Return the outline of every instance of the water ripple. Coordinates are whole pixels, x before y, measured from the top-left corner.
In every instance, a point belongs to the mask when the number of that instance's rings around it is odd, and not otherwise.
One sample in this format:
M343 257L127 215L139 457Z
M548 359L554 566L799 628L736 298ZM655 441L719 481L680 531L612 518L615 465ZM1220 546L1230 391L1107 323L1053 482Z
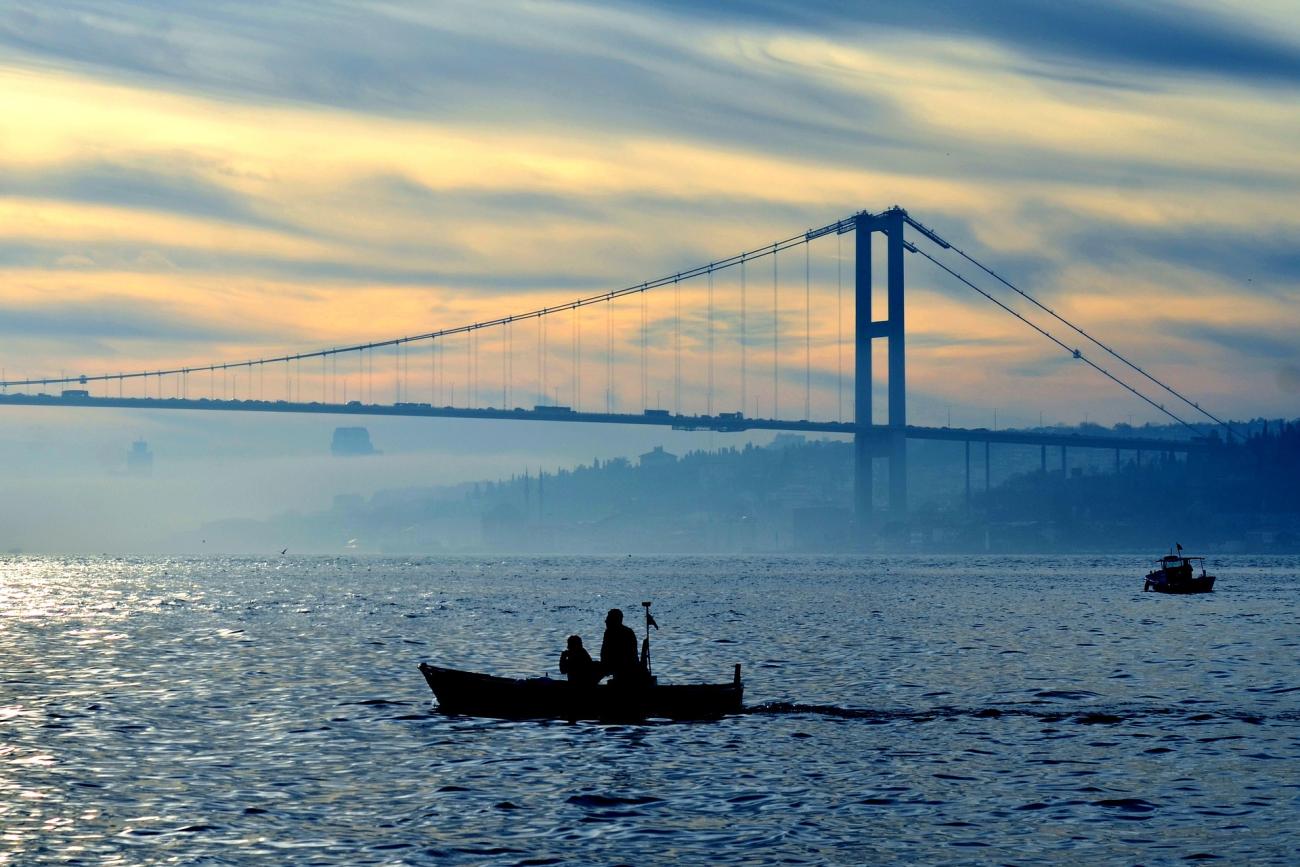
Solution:
M1300 743L1300 688L1295 684L1300 562L1282 558L1226 561L1219 570L1224 592L1193 600L1141 594L1137 559L1095 557L1086 586L1041 579L1060 564L1041 558L538 558L222 560L8 557L0 569L0 863L552 864L569 863L1170 863L1207 860L1259 864L1292 864L1300 842L1293 818ZM663 630L654 636L657 674L675 681L727 681L732 662L745 663L748 712L711 723L632 726L481 720L439 714L415 666L422 659L518 676L552 672L565 635L577 631L595 645L606 607L635 609L652 597Z

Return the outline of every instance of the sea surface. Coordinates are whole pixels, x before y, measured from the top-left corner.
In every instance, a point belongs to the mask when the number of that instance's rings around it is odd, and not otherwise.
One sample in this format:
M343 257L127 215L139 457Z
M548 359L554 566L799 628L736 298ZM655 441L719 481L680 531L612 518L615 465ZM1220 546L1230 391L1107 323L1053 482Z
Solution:
M1300 557L1223 557L1211 562L1220 584L1210 596L1143 594L1141 557L655 558L136 559L8 557L0 559L0 864L1073 864L1300 864ZM621 606L641 633L640 601L652 600L661 630L652 635L655 671L663 681L728 681L735 662L744 664L747 713L713 722L640 726L496 721L442 715L416 667L422 661L510 675L552 674L569 632L598 649L605 610Z

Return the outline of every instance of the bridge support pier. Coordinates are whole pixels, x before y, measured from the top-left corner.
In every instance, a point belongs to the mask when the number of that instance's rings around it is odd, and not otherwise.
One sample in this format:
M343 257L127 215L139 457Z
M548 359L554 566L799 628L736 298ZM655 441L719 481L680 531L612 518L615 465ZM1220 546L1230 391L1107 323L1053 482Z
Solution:
M971 499L971 473L970 450L970 441L966 439L965 444L965 500L967 509L969 510Z
M885 448L889 463L888 509L897 521L905 518L907 509L906 417L903 235L906 213L896 206L878 215L860 213L855 218L855 422L857 429L854 436L855 476L855 511L859 527L869 532L873 521L873 459L876 453L876 436L872 428L873 404L872 349L874 339L883 338L887 344L887 378L888 412ZM873 317L872 261L872 240L877 231L886 237L887 319L877 320Z

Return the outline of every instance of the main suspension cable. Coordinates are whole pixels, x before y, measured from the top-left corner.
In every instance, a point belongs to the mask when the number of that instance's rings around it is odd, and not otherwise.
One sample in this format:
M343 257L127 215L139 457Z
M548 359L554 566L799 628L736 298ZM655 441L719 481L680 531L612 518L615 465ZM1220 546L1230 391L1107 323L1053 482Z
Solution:
M1049 340L1106 377L1179 423L1193 431L1199 433L1196 427L1084 356L1077 348L1070 347L1055 336L997 299L933 256L911 244L907 244L909 251L917 253L930 261L965 285L1036 331Z
M1148 372L1064 317L958 247L949 243L952 250L972 264L991 276L1038 308L1045 312L1153 383L1226 429L1230 437L1237 432L1229 424Z
M126 373L29 378L20 380L0 380L0 387L105 381L189 373L197 371L226 371L236 368L267 364L296 362L325 355L371 351L379 348L473 332L503 325L514 320L536 318L544 319L550 315L600 303L670 285L719 270L724 270L764 256L771 255L830 233L852 231L855 226L855 217L848 217L830 224L748 251L631 286L578 298L562 304L428 332L345 346L243 361L194 365L161 370ZM467 382L467 388L475 387Z

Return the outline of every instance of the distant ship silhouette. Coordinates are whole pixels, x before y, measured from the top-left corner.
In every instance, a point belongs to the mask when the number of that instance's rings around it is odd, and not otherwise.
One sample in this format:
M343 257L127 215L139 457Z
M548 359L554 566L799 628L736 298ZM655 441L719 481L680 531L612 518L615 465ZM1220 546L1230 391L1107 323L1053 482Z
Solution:
M377 450L372 445L368 431L365 427L339 427L334 430L331 445L331 452L336 456L346 457L378 454Z
M127 471L132 474L145 476L151 475L153 466L153 455L144 439L138 439L133 442L130 450L127 454Z

